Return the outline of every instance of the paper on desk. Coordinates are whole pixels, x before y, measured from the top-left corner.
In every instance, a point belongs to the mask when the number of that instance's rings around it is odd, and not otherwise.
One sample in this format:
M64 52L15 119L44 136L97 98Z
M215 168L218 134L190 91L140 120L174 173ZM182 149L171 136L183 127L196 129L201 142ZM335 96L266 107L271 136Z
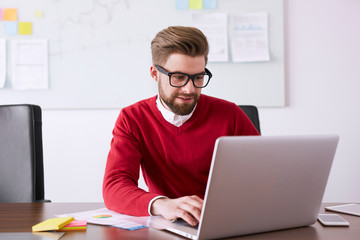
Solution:
M24 240L22 239L31 240L56 240L61 238L65 233L55 232L33 232L35 233L29 232L9 232L5 233L0 233L0 239L13 240L20 240L18 239Z
M150 217L136 217L117 213L106 208L101 208L101 209L79 212L65 214L61 215L57 215L57 217L67 217L71 216L78 220L85 220L89 223L95 224L112 226L129 230L135 230L147 227L147 222Z

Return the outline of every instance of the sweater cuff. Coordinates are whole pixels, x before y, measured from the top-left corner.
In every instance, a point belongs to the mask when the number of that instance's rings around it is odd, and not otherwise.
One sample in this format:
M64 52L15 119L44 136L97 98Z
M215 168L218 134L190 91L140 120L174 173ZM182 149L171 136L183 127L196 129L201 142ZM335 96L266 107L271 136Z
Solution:
M151 214L151 207L154 201L160 198L168 198L165 196L157 196L153 198L149 203L148 208L148 212L150 216L155 216Z

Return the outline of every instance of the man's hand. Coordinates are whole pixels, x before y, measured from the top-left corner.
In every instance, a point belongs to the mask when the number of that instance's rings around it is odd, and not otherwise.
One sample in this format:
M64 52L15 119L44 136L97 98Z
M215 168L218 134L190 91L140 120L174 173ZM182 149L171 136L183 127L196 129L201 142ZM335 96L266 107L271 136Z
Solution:
M152 203L151 210L151 215L159 215L163 216L166 220L175 220L181 218L188 223L193 226L197 225L200 219L202 206L203 204L203 200L197 196L193 195L194 196L189 196L181 197L176 199L160 198L156 200Z

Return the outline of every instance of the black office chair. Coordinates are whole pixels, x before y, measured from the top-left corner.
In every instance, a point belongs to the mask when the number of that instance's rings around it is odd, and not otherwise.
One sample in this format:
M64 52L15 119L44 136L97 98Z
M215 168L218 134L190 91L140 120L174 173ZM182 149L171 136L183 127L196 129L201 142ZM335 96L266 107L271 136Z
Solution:
M261 134L260 128L260 124L258 110L256 106L250 105L238 105L244 112L249 118L252 122L256 129L258 130L259 134Z
M19 105L0 105L0 202L49 202L44 199L44 185L43 162L42 135L42 126L41 107L34 105L23 104Z

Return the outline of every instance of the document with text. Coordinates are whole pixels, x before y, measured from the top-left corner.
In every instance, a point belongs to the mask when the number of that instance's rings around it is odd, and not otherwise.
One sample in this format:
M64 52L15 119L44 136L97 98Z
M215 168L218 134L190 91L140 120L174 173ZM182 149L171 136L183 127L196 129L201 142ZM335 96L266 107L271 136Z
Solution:
M48 43L46 39L19 39L11 41L11 56L12 81L12 85L14 89L26 90L31 89L48 89Z
M208 58L209 62L227 62L229 57L228 56L228 34L227 13L207 13L205 14L201 13L193 14L192 19L193 25L201 30L206 36L208 40L209 44L209 50Z
M6 40L4 39L0 39L0 88L3 88L5 84L6 76Z
M232 60L235 62L246 62L269 61L270 59L269 51L268 34L268 14L265 12L260 12L256 13L236 14L231 15L231 28L230 32L231 36L231 46Z

